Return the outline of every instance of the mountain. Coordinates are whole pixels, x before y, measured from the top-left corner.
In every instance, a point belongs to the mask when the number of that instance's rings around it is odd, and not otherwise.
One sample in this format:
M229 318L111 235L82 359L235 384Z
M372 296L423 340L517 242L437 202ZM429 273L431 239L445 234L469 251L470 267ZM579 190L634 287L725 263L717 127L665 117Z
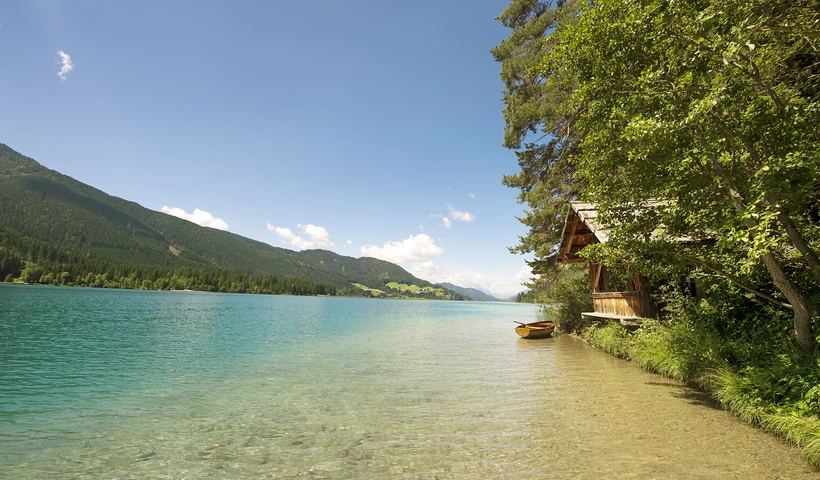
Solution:
M155 283L163 276L168 278L184 276L190 280L186 285L215 287L214 282L237 283L239 290L266 276L293 278L316 285L332 286L335 292L356 295L368 295L365 287L380 289L390 282L432 287L431 283L417 278L399 266L379 259L346 257L326 250L294 251L276 247L228 232L200 226L176 217L144 208L139 204L118 198L50 169L0 143L0 278L14 277L36 264L47 270L69 266L82 272L66 271L65 278L78 279L79 273L105 276L111 286L124 286L120 276L126 272L133 277L130 286L143 277ZM447 298L461 299L455 292L445 292ZM65 273L54 270L53 275Z
M474 300L487 301L503 301L495 297L477 289L462 287L450 283L445 282L436 284L447 289L468 297Z

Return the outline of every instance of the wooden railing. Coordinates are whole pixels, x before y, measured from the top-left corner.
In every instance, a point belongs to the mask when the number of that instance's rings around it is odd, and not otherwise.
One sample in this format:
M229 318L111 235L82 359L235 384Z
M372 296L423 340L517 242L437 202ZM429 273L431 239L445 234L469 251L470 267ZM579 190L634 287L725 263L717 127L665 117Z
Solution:
M627 316L642 317L641 296L640 292L593 292L592 294L594 309L595 312Z

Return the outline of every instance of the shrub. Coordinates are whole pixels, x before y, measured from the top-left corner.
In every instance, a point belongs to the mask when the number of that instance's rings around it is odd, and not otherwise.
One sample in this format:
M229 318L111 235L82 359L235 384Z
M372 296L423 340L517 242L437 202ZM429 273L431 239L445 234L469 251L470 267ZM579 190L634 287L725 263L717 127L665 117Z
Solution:
M593 307L589 276L588 271L570 270L560 276L550 286L547 294L549 302L552 306L551 313L559 329L566 332L578 332L589 325L581 317L581 313L592 311Z

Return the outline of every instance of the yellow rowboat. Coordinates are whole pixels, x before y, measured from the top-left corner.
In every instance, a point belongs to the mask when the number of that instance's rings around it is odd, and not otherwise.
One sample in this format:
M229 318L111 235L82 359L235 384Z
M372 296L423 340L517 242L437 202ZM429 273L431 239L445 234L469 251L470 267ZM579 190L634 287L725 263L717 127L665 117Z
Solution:
M520 322L515 322L519 324L515 329L516 333L523 338L529 338L533 339L540 338L545 338L552 335L555 327L555 323L551 321L544 321L542 322L536 322L527 324Z

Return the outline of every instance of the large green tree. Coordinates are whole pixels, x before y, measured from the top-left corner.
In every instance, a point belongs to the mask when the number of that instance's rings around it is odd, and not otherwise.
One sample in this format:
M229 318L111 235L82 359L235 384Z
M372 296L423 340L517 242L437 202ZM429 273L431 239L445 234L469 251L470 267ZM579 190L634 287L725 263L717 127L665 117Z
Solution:
M568 101L574 86L572 78L552 78L537 68L556 45L550 33L559 30L577 18L579 0L559 1L514 0L497 19L511 30L510 36L491 51L496 61L501 64L501 77L505 86L503 93L505 127L504 146L516 151L521 172L503 177L503 184L520 190L518 200L529 208L519 220L529 227L529 231L511 251L515 253L534 253L534 259L530 264L534 274L549 278L555 267L554 246L559 240L563 226L566 202L578 196L580 183L576 178L574 165L569 162L570 154L577 146L574 124L579 114L570 107Z
M582 178L584 199L599 203L604 219L615 225L610 246L622 260L634 251L645 255L649 246L676 255L747 288L794 312L794 338L808 352L816 348L810 325L817 316L820 266L818 259L818 187L820 180L819 92L820 3L816 1L755 0L648 1L598 0L586 2L579 20L553 32L546 41L551 47L530 74L545 78L544 91L562 91L570 78L575 81L569 94L557 100L568 128L575 121L572 149L557 158L575 168L573 186ZM715 249L689 252L666 239L715 239ZM537 181L531 187L522 181L516 183L524 197L553 181L541 171L534 171ZM747 287L763 272L769 278L770 293ZM555 244L554 237L533 238L536 250ZM540 103L551 106L555 100L543 98ZM552 130L553 137L560 138L561 130Z

